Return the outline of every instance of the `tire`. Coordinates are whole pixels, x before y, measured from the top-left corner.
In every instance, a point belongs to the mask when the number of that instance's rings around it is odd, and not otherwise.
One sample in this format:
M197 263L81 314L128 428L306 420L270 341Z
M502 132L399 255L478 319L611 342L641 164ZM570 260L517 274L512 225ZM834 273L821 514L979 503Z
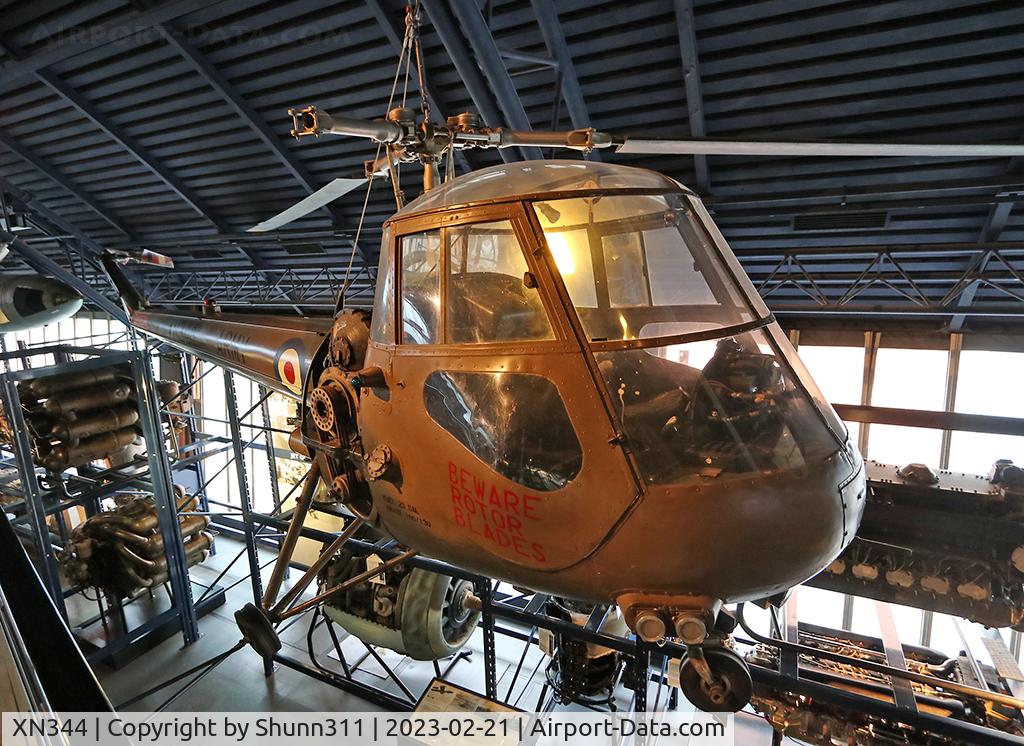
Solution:
M461 602L464 593L473 588L465 581L415 567L404 583L399 600L402 637L406 655L416 660L436 660L456 654L468 640L477 626L479 613L464 608Z
M752 694L752 680L747 665L739 655L728 648L704 648L703 654L713 675L720 681L719 686L711 687L702 679L691 659L686 657L680 668L680 687L687 698L698 709L708 712L737 712L743 709L750 701Z

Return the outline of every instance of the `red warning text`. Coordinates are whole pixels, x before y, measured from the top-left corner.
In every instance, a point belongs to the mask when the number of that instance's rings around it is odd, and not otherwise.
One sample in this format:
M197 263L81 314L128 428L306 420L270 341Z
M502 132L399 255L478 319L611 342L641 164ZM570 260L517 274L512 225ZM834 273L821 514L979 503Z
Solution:
M536 496L501 487L454 463L448 462L453 519L457 525L503 549L510 549L521 557L541 563L546 562L546 555L541 544L529 541L524 534L524 529L530 522L539 520L540 499Z

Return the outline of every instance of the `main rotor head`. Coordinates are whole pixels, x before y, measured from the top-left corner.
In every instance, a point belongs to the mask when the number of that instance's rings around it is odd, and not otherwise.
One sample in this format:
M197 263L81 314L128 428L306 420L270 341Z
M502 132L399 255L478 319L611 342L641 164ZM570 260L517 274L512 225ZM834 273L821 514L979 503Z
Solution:
M331 114L313 105L298 109L288 109L293 121L291 134L298 139L325 134L343 135L368 139L388 148L384 158L367 161L363 178L338 178L281 213L249 229L252 233L272 231L344 195L374 176L390 172L399 207L403 200L395 178L394 163L399 162L420 162L424 167L424 191L431 190L438 180L438 164L442 157L462 149L519 147L562 148L588 153L596 149L607 149L626 154L854 157L1024 157L1024 144L956 143L787 142L688 139L668 140L609 134L588 128L560 131L525 131L484 126L477 114L466 112L451 117L442 125L431 122L427 113L419 120L412 110L402 107L392 109L385 118L372 121Z
M444 125L435 124L425 119L419 121L411 109L400 107L392 109L385 118L371 121L333 115L314 106L309 106L302 109L289 109L293 122L292 135L300 140L304 137L331 134L366 138L378 143L391 146L394 153L403 161L437 162L448 149L524 147L561 147L588 153L597 148L605 148L623 144L614 142L612 136L589 128L558 132L522 131L484 126L479 116L471 111L449 117Z

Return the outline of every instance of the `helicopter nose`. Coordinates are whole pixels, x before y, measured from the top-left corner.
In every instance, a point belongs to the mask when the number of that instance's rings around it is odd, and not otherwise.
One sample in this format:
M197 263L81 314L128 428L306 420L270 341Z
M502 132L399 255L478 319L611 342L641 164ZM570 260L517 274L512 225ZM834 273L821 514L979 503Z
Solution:
M701 594L731 602L763 598L786 590L810 578L829 564L852 539L858 526L866 492L863 463L855 449L846 448L800 467L728 478L704 478L684 484L652 488L609 543L602 568L612 567L624 590L642 589L648 592ZM662 547L665 551L652 551L652 547Z

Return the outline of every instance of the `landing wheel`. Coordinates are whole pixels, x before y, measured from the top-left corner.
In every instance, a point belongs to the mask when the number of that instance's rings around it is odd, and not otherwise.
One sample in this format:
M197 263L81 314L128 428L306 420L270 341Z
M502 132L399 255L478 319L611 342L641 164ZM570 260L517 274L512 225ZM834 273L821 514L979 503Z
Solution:
M481 613L472 610L467 602L472 594L472 585L466 581L417 568L412 570L403 583L399 598L399 610L403 653L416 660L439 660L456 654L468 640L476 628Z
M752 695L752 680L746 664L738 654L726 648L704 648L702 657L710 670L711 682L706 681L699 671L700 663L690 656L683 660L680 671L680 686L684 694L691 703L701 710L709 712L738 712L749 703Z

